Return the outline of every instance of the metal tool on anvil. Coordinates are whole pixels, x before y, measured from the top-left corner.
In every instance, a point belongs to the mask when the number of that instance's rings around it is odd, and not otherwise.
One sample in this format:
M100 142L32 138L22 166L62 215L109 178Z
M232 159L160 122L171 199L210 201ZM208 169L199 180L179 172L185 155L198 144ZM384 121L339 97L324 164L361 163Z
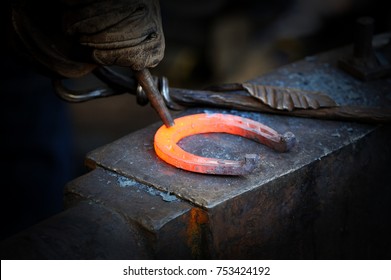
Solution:
M220 108L225 108L241 110L310 118L335 120L354 121L368 123L391 123L391 109L365 106L340 106L329 96L319 92L315 92L298 89L246 83L238 84L228 84L211 87L205 90L199 90L172 88L168 87L168 80L164 77L158 77L149 78L149 87L152 88L152 78L161 95L160 97L154 90L154 94L144 92L146 85L141 86L134 78L119 72L109 67L101 67L93 71L95 75L108 85L107 87L84 91L77 91L66 88L60 80L54 80L54 86L58 95L69 102L79 102L126 93L131 93L137 95L137 102L141 105L147 104L152 95L162 101L151 103L165 124L169 127L172 119L167 108L174 110L182 110L188 107L202 106Z

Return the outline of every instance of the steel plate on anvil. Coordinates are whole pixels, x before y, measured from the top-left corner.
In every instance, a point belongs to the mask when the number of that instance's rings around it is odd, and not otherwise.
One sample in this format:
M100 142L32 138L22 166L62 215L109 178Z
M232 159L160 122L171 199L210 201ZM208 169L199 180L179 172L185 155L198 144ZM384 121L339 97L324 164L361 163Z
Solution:
M296 135L297 144L289 153L277 153L262 145L241 137L223 134L213 134L193 136L181 141L180 145L187 151L204 156L231 159L237 159L248 153L260 154L260 164L256 171L246 176L220 176L199 174L181 170L171 166L160 160L156 155L153 148L153 138L156 131L161 124L155 124L138 131L91 152L87 157L90 166L98 165L161 190L174 194L201 207L210 208L241 194L262 186L269 182L294 172L312 162L317 161L343 147L355 142L374 130L377 126L346 122L340 122L290 117L228 110L195 109L186 111L181 114L190 114L202 112L219 112L235 114L261 122L281 133L291 131ZM300 62L283 67L272 73L253 80L254 83L290 87L323 92L335 99L338 104L345 104L375 106L380 104L389 106L391 102L386 98L386 94L391 92L391 82L386 80L363 83L355 79L336 67L337 55L332 62L327 54L325 57L311 57Z

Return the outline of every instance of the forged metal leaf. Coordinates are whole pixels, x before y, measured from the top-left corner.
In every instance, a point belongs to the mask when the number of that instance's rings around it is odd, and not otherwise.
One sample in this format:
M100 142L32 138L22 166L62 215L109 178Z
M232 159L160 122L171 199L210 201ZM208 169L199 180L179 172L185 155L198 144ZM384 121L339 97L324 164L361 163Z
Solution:
M332 107L337 106L334 100L328 96L321 93L302 90L282 87L271 86L257 85L249 83L243 83L242 85L245 90L252 96L267 105L274 109L291 111L295 109L315 109L327 107Z

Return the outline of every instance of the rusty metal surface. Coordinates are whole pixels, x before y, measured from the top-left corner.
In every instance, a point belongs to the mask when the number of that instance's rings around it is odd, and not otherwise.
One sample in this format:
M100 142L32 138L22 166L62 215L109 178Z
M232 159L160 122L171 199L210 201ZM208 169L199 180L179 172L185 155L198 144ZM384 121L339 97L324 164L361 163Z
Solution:
M202 156L220 157L228 159L247 153L259 154L261 158L261 165L257 171L249 175L236 178L222 177L194 174L171 167L158 159L153 150L153 136L158 126L154 125L122 138L110 144L91 152L87 157L92 166L96 164L113 171L165 191L171 192L184 199L204 208L211 208L223 202L259 187L275 179L296 171L310 163L319 160L336 151L359 140L374 130L375 126L346 122L323 121L228 110L195 109L187 111L183 114L190 114L207 111L220 112L227 112L256 120L276 129L280 133L290 130L297 136L297 145L288 154L278 154L246 139L224 135L198 136L206 139L201 140L196 137L192 140L184 141L183 148L188 151L197 154L197 142ZM376 106L380 104L391 104L390 100L386 96L391 90L391 82L387 80L364 83L353 78L339 69L336 64L339 55L344 55L345 49L338 52L328 53L319 57L309 57L302 61L281 68L272 73L253 80L256 83L290 87L313 91L320 91L329 95L339 104ZM216 145L211 142L221 141Z

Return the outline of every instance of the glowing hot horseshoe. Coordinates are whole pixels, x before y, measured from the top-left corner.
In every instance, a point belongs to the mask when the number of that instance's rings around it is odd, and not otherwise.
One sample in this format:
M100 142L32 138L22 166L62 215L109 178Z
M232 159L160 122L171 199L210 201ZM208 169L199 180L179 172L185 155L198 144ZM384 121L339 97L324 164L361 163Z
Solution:
M155 151L159 158L175 167L194 172L210 174L229 175L242 175L250 173L256 167L257 155L253 154L246 155L244 160L238 161L213 158L207 158L195 155L185 151L176 144L182 139L192 135L204 133L225 133L237 135L256 141L269 147L279 152L286 152L295 144L295 137L292 132L287 132L282 136L272 129L260 123L253 120L233 115L215 113L217 114L198 114L185 116L175 119L175 125L171 127L161 126L155 134L154 143Z

